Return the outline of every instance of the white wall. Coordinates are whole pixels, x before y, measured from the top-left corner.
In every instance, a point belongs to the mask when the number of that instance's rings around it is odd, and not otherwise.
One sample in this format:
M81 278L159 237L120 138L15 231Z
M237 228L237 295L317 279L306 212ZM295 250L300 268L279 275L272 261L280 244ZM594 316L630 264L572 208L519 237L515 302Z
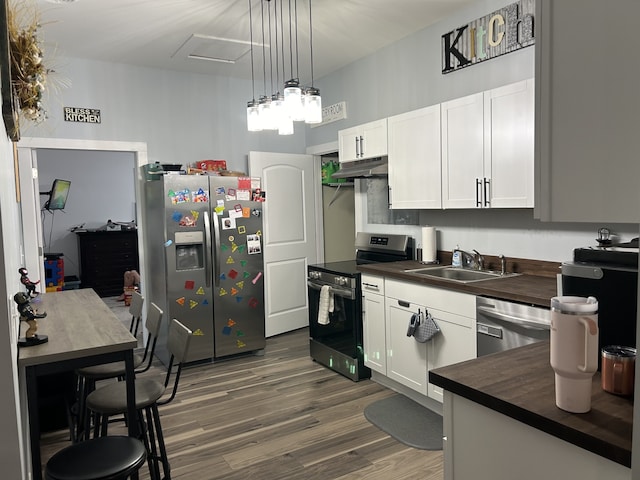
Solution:
M5 303L0 309L0 350L0 377L2 381L0 392L0 430L2 434L0 440L0 462L3 478L19 479L25 478L26 464L24 456L21 415L19 401L19 389L17 360L17 341L19 334L19 319L13 295L24 288L19 281L18 269L22 263L22 250L21 225L18 206L16 200L15 175L12 145L6 135L4 125L1 125L0 133L0 248L3 253L0 263L0 291L5 298Z
M42 210L44 244L46 253L63 253L65 276L72 275L79 276L79 255L77 235L69 231L71 227L81 224L87 229L103 227L109 219L113 221L129 222L136 219L134 177L135 157L132 152L113 152L74 150L37 149L38 177L41 192L48 191L55 178L70 180L71 186L65 210L52 212ZM41 196L41 207L48 197Z
M441 35L514 2L511 0L477 0L472 7L405 38L394 44L315 81L321 92L323 105L329 105L346 100L348 118L323 126L307 129L307 145L315 145L337 140L338 130L471 94L521 80L534 77L534 47L530 47L474 65L446 75L442 75Z
M251 81L211 75L181 73L173 71L63 57L60 51L58 74L72 85L62 89L52 97L45 99L49 118L42 125L29 127L22 135L32 137L147 142L149 162L189 164L206 159L225 159L230 170L247 171L247 152L252 150L292 153L304 152L305 145L303 128L290 137L279 137L277 132L246 132L246 103L251 97ZM64 106L101 109L101 124L65 122L62 115Z

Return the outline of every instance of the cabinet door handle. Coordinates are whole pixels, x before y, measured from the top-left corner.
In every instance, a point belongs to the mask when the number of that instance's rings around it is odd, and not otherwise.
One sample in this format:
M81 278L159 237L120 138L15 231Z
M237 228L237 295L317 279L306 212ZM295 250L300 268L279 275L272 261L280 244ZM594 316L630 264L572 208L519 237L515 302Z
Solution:
M399 305L403 307L408 308L410 307L410 302L405 301L397 299L398 305Z
M393 204L392 199L392 187L390 186L388 186L388 208L391 208Z
M362 136L360 136L360 154L362 158L364 155L364 145L365 147L364 141L364 137Z
M359 137L357 136L356 135L355 140L356 157L357 159L360 155L360 148Z
M480 207L482 206L481 193L482 187L482 183L480 179L476 177L476 207Z
M491 180L484 177L483 182L484 206L486 207L490 206L490 184Z

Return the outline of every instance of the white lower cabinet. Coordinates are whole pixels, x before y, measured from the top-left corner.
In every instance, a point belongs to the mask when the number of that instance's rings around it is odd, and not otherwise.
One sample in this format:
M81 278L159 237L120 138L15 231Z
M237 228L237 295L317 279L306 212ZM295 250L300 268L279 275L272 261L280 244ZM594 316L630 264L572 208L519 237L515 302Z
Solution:
M362 278L363 302L363 332L364 354L364 365L375 371L386 375L387 364L386 357L385 311L384 284L384 278L364 274Z
M442 403L443 394L440 388L428 383L428 370L441 367L476 357L475 322L475 296L417 284L367 275L363 275L363 317L365 365L392 380ZM429 311L442 331L427 343L417 342L414 337L407 337L407 329L412 315L420 310Z
M428 366L429 370L476 358L477 354L476 343L475 322L474 318L434 309L429 309L429 311L440 328L441 333L432 339L428 351ZM428 396L443 403L443 389L435 385L428 383Z
M412 337L407 337L407 329L412 315L420 309L424 312L425 306L397 298L386 297L386 329L387 351L387 376L392 379L422 394L427 396L427 343L419 343Z

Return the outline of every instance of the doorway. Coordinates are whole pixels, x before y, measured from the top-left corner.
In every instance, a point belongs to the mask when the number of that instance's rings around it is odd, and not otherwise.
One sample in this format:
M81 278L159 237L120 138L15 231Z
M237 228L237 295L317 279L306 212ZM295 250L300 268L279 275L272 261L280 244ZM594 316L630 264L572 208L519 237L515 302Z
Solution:
M38 278L45 280L44 258L45 248L43 237L43 227L40 215L40 183L37 176L37 159L39 150L63 150L97 152L130 152L133 156L132 167L135 171L134 189L135 193L135 218L140 219L144 200L140 192L140 180L139 167L147 163L147 144L139 142L97 141L69 139L39 138L26 138L21 139L18 145L18 156L20 175L21 202L20 203L24 241L24 258L23 265L36 277L35 271L39 273ZM138 237L140 268L143 276L146 270L142 248L144 244L144 232L139 228Z

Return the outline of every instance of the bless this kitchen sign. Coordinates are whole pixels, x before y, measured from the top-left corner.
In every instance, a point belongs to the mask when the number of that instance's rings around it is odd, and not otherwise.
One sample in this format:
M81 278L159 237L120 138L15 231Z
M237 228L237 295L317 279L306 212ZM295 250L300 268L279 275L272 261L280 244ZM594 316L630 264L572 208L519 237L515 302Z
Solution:
M474 64L500 56L534 44L534 18L535 0L520 0L501 9L491 14L478 19L442 35L442 73L446 74Z
M64 121L86 123L101 123L101 113L99 109L82 108L72 107L64 107Z

